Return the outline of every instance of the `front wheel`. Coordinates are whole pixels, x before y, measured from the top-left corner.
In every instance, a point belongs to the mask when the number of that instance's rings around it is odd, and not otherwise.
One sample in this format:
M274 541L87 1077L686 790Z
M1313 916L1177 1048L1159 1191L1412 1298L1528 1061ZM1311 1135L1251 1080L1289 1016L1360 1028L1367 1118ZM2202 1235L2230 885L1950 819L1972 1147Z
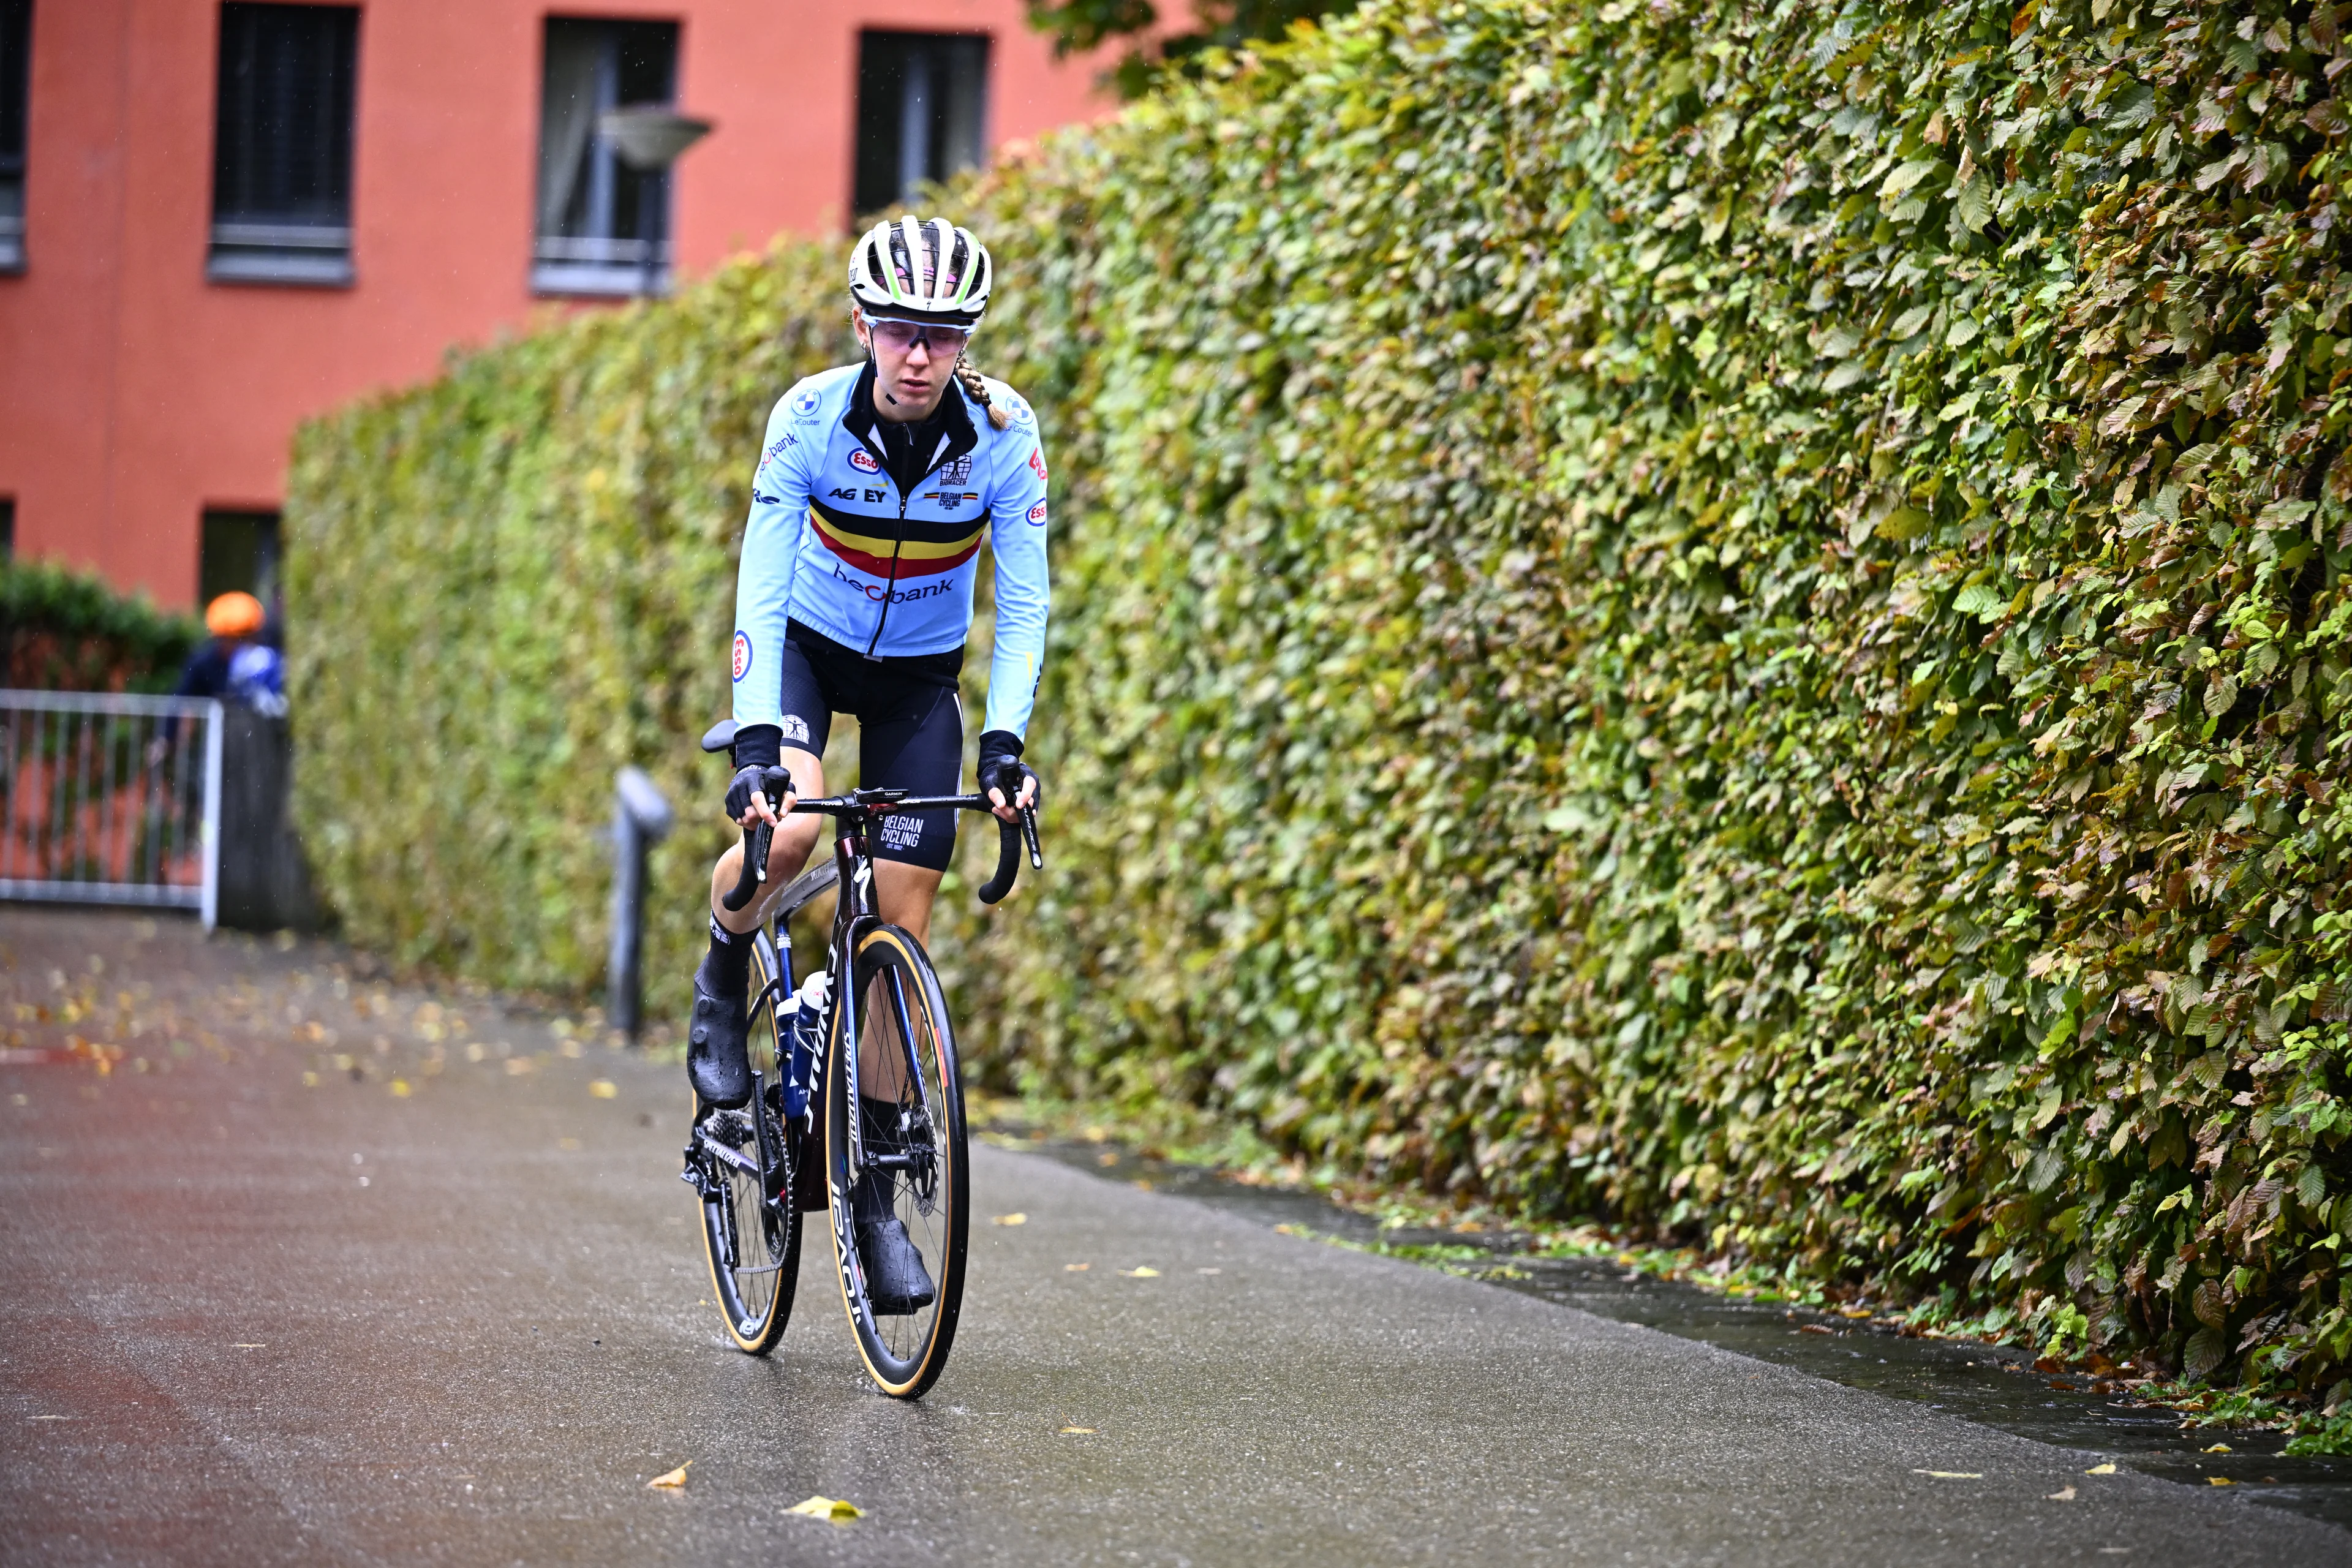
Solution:
M912 1400L928 1390L944 1366L959 1316L967 1244L969 1170L962 1089L956 1048L936 974L919 942L897 926L877 925L858 940L852 982L835 1006L825 1078L825 1171L841 1293L866 1368L886 1394Z

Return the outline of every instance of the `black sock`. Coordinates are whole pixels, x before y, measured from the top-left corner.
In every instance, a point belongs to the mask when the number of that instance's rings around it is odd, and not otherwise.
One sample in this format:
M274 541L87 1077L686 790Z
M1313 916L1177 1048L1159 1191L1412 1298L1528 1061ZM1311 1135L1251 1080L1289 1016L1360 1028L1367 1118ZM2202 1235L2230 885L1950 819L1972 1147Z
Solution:
M747 991L750 963L753 945L751 933L735 933L728 931L714 916L710 922L710 948L703 966L708 982L721 994L739 994Z

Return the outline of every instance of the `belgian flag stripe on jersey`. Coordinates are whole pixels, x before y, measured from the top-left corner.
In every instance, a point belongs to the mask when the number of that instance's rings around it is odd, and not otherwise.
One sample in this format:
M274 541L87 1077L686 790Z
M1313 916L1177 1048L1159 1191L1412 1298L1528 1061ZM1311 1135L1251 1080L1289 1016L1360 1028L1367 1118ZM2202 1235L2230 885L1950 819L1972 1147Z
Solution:
M894 527L896 520L840 514L812 503L809 521L820 542L845 563L869 574L891 578L894 552L897 557L895 578L902 581L951 571L971 558L981 544L986 515L983 510L968 521L907 520L903 543L894 542L888 532L868 532L867 529Z

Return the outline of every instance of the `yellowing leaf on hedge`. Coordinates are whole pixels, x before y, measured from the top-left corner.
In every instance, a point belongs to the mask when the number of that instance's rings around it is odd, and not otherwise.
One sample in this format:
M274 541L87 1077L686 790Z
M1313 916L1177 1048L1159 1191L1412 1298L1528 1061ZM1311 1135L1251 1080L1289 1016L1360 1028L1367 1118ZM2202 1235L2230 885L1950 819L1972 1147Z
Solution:
M680 1489L686 1485L688 1468L694 1461L688 1460L674 1469L655 1478L647 1483L648 1489Z
M863 1517L863 1510L846 1500L813 1496L786 1510L791 1514L830 1521L835 1522L846 1522Z

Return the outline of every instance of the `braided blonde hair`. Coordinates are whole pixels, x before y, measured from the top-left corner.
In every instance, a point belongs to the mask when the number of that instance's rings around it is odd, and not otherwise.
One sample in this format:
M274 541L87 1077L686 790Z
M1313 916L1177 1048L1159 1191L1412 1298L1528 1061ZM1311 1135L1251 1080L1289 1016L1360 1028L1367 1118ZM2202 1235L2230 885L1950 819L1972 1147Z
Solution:
M981 374L961 353L952 373L968 395L982 407L991 425L1000 431L1008 428L1013 421L1010 414L994 406L985 387Z

